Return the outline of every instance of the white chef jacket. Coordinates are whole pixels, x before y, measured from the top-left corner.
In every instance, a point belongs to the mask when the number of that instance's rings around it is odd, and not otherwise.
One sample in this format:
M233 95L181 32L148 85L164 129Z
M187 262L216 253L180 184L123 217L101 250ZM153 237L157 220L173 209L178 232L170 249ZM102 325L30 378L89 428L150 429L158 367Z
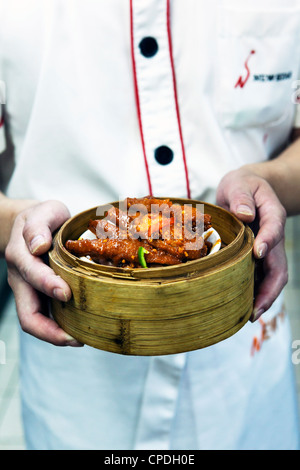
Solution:
M126 197L148 195L190 197L215 202L216 186L225 173L246 163L267 160L286 144L294 121L293 82L298 79L299 61L300 2L295 0L223 0L23 0L0 1L0 78L6 86L5 123L0 127L2 151L5 145L4 124L8 126L14 144L16 165L7 193L15 198L57 199L63 201L73 214L94 206ZM280 296L259 322L249 323L233 336L211 347L187 353L156 357L123 356L90 348L58 348L21 332L21 391L26 442L30 449L298 449L297 413L289 322Z

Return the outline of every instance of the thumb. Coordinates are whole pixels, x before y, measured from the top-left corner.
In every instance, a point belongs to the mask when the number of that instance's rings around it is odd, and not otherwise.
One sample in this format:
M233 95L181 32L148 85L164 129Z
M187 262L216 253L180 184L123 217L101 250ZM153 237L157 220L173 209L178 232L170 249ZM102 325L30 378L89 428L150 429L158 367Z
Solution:
M26 213L24 226L23 229L23 236L26 244L31 254L38 255L38 256L45 253L50 249L52 242L52 233L58 228L70 217L70 213L64 204L58 201L47 201L35 206Z
M237 216L242 221L246 223L251 223L255 219L256 207L253 190L245 181L241 182L242 180L233 177L234 173L231 177L225 178L222 180L217 193L217 203Z
M249 193L243 188L235 194L234 193L230 203L230 211L236 215L239 219L246 223L250 223L254 220L256 211L255 202L253 197L249 190Z

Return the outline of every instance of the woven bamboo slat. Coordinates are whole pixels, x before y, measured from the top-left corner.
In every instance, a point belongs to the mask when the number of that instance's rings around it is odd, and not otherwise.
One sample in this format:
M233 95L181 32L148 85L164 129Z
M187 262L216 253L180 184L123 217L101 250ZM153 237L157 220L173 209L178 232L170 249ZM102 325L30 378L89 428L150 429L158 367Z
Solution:
M254 261L252 252L254 237L251 230L230 213L221 208L211 204L203 203L205 212L211 214L213 226L221 236L222 244L221 250L207 257L174 266L139 269L120 268L95 264L84 261L71 254L63 247L66 239L77 239L86 229L89 219L96 217L97 208L92 208L69 219L60 229L54 238L53 248L49 255L50 267L70 285L73 294L71 300L65 303L52 299L52 314L59 325L76 339L90 346L115 353L131 355L164 355L204 348L223 340L236 333L249 320L253 306L254 272ZM172 199L173 202L198 204L202 201L178 199Z

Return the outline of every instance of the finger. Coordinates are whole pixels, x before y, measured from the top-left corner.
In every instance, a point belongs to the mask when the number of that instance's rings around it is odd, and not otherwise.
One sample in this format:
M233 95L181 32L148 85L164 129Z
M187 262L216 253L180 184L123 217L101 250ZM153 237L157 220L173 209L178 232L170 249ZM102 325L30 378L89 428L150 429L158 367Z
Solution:
M46 341L57 346L74 346L72 347L82 346L82 344L77 341L63 330L59 326L55 321L49 318L42 313L41 302L39 297L36 291L18 275L10 272L9 279L9 283L13 291L15 299L17 311L21 327L23 331L32 335L39 339Z
M70 216L68 209L63 204L58 201L47 201L35 207L33 211L28 211L25 217L25 222L22 233L26 244L30 252L35 255L39 255L44 253L49 250L52 242L52 233L66 221Z
M18 226L19 222L18 220L13 228L10 241L5 252L7 265L10 272L15 275L19 273L23 279L37 290L48 296L65 302L71 298L72 294L70 287L60 276L56 275L52 269L43 262L41 258L34 256L30 254L23 238L19 235L20 229Z
M257 207L259 222L259 230L256 236L254 244L254 255L258 258L263 258L269 252L284 238L284 234L286 218L286 214L285 210L278 199L276 195L268 184L265 184L260 186L255 195L255 200Z
M56 275L52 269L48 266L39 258L34 257L24 250L19 261L14 263L14 266L8 262L8 267L10 271L18 272L25 282L31 285L35 289L51 298L55 298L66 303L71 298L72 294L70 287L60 276Z
M235 177L235 173L233 172L223 179L219 187L217 194L217 203L237 216L241 220L246 223L250 223L254 220L256 212L255 200L253 195L254 189L243 179Z
M268 310L279 295L286 284L288 280L288 273L287 262L283 239L269 254L264 261L265 277L259 287L257 297L256 295L253 313L250 319L253 322L257 320L264 312Z
M229 208L232 213L236 215L239 219L246 223L250 223L254 220L256 212L255 202L253 197L252 192L249 187L237 187L232 191Z
M35 289L48 296L66 302L71 299L71 290L67 283L59 276L55 274L53 270L42 261L42 259L34 257L28 253L28 254L25 253L17 266L21 277Z
M284 229L286 217L286 213L275 193L269 184L264 180L260 178L246 178L238 177L238 173L234 172L225 177L220 186L220 191L218 195L220 201L228 205L230 211L234 213L237 217L245 223L252 223L256 214L259 222L259 229L254 242L254 255L258 258L263 258L284 237Z

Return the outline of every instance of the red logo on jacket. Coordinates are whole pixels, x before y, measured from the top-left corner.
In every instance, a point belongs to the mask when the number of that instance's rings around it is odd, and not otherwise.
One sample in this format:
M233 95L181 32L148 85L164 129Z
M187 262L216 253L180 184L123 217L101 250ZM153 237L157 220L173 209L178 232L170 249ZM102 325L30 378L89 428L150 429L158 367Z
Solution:
M238 78L238 79L235 85L235 88L239 87L242 88L244 87L248 80L250 76L250 71L248 66L248 62L250 58L254 53L255 55L255 50L251 50L251 51L246 60L244 64L246 70L246 74L244 78L242 75Z

